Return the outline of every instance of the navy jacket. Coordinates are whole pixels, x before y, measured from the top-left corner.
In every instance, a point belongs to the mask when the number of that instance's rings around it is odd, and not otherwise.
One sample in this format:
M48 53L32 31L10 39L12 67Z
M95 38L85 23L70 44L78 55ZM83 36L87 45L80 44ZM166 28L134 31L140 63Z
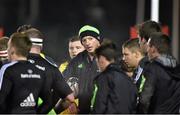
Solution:
M162 56L152 61L151 63L147 64L143 71L143 74L142 74L145 78L145 82L141 93L140 94L140 99L139 108L139 113L168 113L167 110L168 106L164 106L166 105L166 101L170 99L173 94L175 90L176 85L176 81L174 81L168 72L168 67L170 71L170 69L175 67L176 65L176 60L174 59L170 56ZM167 69L167 70L165 69L166 67Z
M97 87L97 91L94 105L93 109L93 113L100 114L107 113L111 114L116 113L135 113L136 108L137 96L137 90L135 84L133 84L132 80L124 73L118 65L114 64L110 64L106 69L107 70L103 71L100 75L98 75L94 82L95 83Z
M67 69L63 72L63 76L64 76L66 80L70 79L74 77L78 79L79 87L78 97L79 99L79 105L80 113L88 113L90 112L90 108L91 98L93 90L93 81L95 77L96 76L100 73L99 72L96 62L95 58L92 60L91 61L87 51L84 51L80 53L73 59L72 59L67 67Z

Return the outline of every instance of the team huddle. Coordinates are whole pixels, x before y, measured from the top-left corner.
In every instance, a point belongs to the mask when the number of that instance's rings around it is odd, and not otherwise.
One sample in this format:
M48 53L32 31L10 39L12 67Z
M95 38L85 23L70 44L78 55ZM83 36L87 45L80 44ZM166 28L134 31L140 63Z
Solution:
M93 26L87 25L80 28L78 35L74 36L69 39L69 51L70 59L59 65L51 58L42 53L43 43L43 34L37 29L29 25L20 26L10 37L4 37L0 38L0 109L0 113L11 113L15 114L19 113L30 114L115 114L158 113L179 113L180 109L180 66L171 53L171 41L168 35L161 32L161 26L156 22L150 20L137 25L137 29L138 37L136 38L125 41L122 46L122 51L118 49L116 44L109 39L103 39L99 30Z

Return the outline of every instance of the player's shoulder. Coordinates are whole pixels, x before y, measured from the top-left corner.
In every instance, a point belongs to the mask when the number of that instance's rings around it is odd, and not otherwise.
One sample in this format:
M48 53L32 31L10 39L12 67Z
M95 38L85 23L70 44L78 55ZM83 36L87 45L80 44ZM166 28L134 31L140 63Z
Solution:
M51 57L47 56L42 53L39 55L47 62L51 65L55 67L58 67L56 63Z
M7 69L15 66L18 62L19 61L12 61L14 62L9 62L3 65L2 64L1 71L3 71Z

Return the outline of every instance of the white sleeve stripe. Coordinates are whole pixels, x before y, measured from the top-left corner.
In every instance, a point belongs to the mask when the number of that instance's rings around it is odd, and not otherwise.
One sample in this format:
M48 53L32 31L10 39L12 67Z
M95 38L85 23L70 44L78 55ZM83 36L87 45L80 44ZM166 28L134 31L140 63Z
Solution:
M4 51L0 51L0 56L3 57L7 57L8 56L7 51L8 50L2 50Z
M0 54L0 57L7 57L9 55L7 54Z
M7 50L2 50L1 52L0 50L0 54L3 53L1 54L7 53Z
M0 90L1 90L3 78L5 70L9 67L15 64L16 62L17 64L17 61L13 61L13 62L3 65L1 69L0 70Z

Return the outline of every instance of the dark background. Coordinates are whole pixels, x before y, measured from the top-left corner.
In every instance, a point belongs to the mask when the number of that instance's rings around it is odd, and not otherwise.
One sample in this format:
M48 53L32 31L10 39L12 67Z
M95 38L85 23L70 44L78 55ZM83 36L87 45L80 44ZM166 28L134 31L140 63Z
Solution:
M44 41L44 45L43 52L47 55L51 57L58 63L59 63L68 58L68 41L69 37L73 36L78 34L78 30L84 25L87 24L92 25L96 27L100 30L102 37L111 39L115 42L120 49L123 42L130 38L130 27L136 25L136 16L137 0L39 0L38 9L34 9L36 13L35 17L32 15L31 9L32 9L30 4L33 2L30 0L0 0L0 26L4 28L4 35L9 36L14 32L15 32L18 26L25 24L30 24L35 27L39 29L45 35ZM159 19L162 25L168 25L169 29L169 34L171 37L172 21L172 0L160 0L160 14ZM145 16L144 21L150 19L150 0L146 0L145 5Z

